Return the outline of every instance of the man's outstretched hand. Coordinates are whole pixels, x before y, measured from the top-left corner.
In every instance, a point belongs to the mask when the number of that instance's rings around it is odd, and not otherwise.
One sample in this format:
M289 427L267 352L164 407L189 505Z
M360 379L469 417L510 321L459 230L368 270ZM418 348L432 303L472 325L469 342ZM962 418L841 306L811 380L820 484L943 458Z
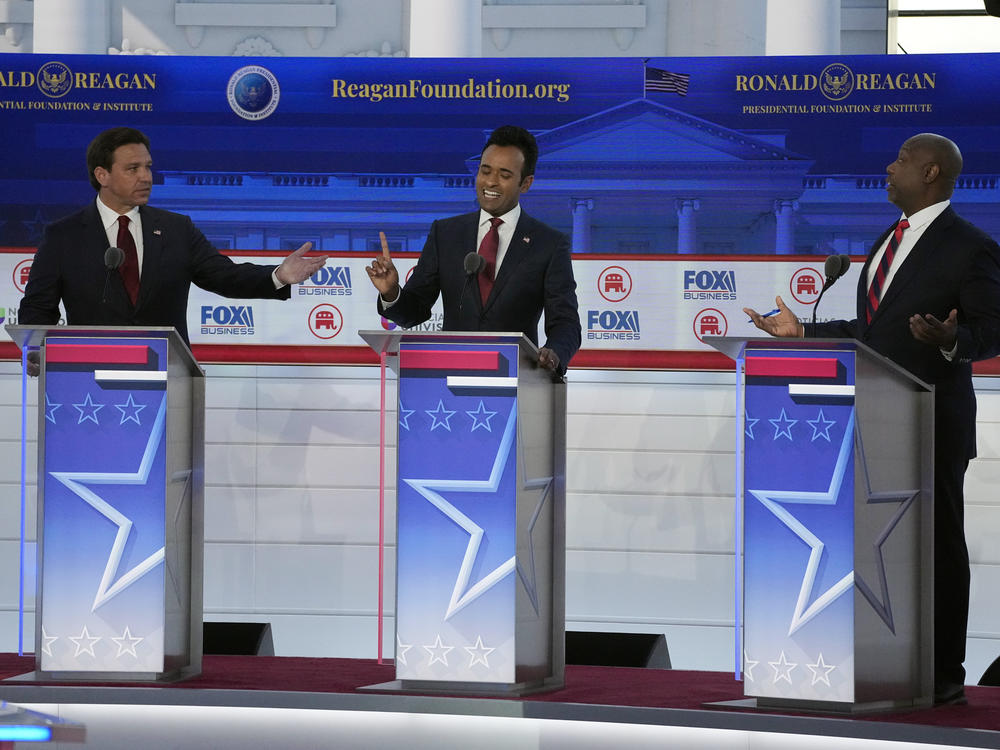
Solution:
M917 340L940 348L949 352L954 348L957 336L957 309L952 309L945 321L939 321L933 314L914 315L909 318L909 325L911 333Z
M775 337L802 337L804 333L804 328L798 319L784 303L780 296L776 296L775 300L778 313L766 317L749 308L743 308L744 312L749 316L756 327Z
M297 284L304 281L325 265L328 255L306 257L306 253L312 248L312 242L306 242L283 260L275 271L275 275L279 282L285 285Z

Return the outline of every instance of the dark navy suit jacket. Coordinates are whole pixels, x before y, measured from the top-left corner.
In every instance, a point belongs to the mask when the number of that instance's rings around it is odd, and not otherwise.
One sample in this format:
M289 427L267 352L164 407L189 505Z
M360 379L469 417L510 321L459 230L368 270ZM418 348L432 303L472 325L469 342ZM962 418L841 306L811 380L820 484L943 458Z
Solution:
M564 234L529 216L522 211L490 295L485 304L481 302L477 279L466 274L463 261L466 255L477 250L478 211L433 222L417 265L402 290L399 300L387 310L378 302L379 313L405 327L412 327L428 320L439 293L443 298L444 314L443 329L449 331L523 332L536 346L539 319L544 311L545 345L559 356L560 370L564 370L582 342L569 240Z
M894 227L890 227L875 243L861 272L857 293L857 318L850 321L835 321L806 326L806 335L856 338L903 367L924 381L935 385L937 407L935 432L938 440L949 440L957 453L969 458L975 457L975 398L972 383L971 362L1000 354L1000 247L986 233L959 217L950 206L930 224L897 271L870 323L866 323L867 272L873 256ZM958 349L953 361L948 361L937 348L918 341L910 334L908 319L911 315L930 313L943 321L952 309L958 310Z
M173 326L187 343L187 303L191 282L209 291L231 298L261 298L286 299L290 297L290 286L275 290L271 276L274 266L235 263L212 246L187 216L147 206L140 207L143 236L143 258L139 292L135 307L131 304L119 274L105 270L104 255L109 243L96 206L92 203L83 209L48 226L34 259L18 315L18 323L51 325L59 321L59 301L64 303L69 325L144 326ZM107 283L107 299L103 295Z

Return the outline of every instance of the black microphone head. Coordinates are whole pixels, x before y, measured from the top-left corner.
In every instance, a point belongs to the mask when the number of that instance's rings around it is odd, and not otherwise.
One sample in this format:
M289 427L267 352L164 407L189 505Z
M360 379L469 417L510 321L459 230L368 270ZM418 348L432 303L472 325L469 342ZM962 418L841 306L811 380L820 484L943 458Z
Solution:
M481 272L485 265L485 258L477 253L475 252L469 252L464 259L464 269L466 274L471 275L475 275Z
M116 269L124 262L125 254L123 250L115 246L111 246L106 249L104 256L104 261L106 269L110 271Z
M849 255L846 254L842 254L838 256L841 262L841 267L840 272L837 276L841 276L845 274L850 270L851 264L851 259Z
M828 283L837 278L842 274L842 262L841 260L842 256L836 255L831 255L826 258L824 264L824 272Z

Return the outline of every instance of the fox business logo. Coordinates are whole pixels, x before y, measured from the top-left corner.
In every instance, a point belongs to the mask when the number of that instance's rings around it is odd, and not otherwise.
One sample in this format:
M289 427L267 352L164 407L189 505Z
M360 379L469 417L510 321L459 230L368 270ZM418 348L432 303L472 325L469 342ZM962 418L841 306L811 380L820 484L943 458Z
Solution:
M201 306L201 333L205 335L235 335L239 336L254 335L254 315L252 306L222 305L224 306Z
M736 279L734 270L685 270L683 276L683 300L733 300L737 299L736 290Z
M587 336L588 340L607 340L630 341L640 339L639 310L588 310Z
M352 289L350 267L324 267L311 276L308 281L298 286L298 296L352 296Z

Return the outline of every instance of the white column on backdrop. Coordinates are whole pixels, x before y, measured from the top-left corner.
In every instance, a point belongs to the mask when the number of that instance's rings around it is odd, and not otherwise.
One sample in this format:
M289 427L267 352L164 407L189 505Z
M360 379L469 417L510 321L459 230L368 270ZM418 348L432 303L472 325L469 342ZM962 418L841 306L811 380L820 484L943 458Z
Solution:
M411 0L410 11L409 57L480 57L482 53L482 3L465 0Z
M33 27L33 53L80 54L106 54L109 46L110 25L108 0L34 0Z
M768 0L766 10L765 55L776 55L840 54L841 50L841 0Z

